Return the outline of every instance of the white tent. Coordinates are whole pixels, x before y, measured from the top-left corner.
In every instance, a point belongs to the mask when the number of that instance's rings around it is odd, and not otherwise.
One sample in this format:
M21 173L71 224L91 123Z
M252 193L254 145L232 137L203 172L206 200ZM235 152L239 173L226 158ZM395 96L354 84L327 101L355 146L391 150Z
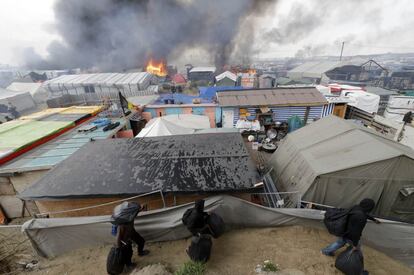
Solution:
M341 92L341 96L345 96L349 98L351 102L348 103L348 105L353 106L369 113L377 113L378 111L380 100L380 96L360 90L344 90Z
M210 122L208 117L203 115L183 114L173 114L171 115L163 116L164 119L170 122L178 125L182 127L196 129L206 129L210 128Z
M163 117L158 117L160 118L155 118L150 120L146 127L142 129L138 135L136 137L140 138L143 137L153 137L162 136L179 135L190 134L194 133L195 130L193 129L182 127L176 124L172 123L168 121Z
M147 124L136 137L152 137L159 136L180 135L191 134L195 133L199 129L206 129L210 128L209 118L206 116L187 114L181 114L179 115L170 115L154 118L150 120Z

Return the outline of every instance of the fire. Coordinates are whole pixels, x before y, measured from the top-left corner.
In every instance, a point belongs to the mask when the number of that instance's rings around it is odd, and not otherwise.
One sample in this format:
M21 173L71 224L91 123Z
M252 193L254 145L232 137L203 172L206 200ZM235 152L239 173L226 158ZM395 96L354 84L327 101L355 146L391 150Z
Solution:
M159 62L156 61L152 59L150 59L146 67L146 71L148 72L162 77L167 75L167 72L165 63L161 61Z

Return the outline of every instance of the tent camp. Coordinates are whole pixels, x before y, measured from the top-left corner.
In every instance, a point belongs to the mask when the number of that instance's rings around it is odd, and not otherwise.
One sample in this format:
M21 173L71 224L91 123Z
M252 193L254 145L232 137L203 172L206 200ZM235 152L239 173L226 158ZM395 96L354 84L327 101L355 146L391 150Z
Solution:
M163 136L178 135L191 134L200 129L206 129L210 128L210 122L207 116L187 114L182 114L178 115L170 115L154 118L150 120L137 136L138 137L150 137Z
M357 203L364 198L371 198L377 203L374 212L377 216L414 222L414 163L414 151L410 148L395 142L365 128L334 116L329 116L287 135L270 160L272 178L279 192L284 191L299 191L302 196L302 200L317 203L339 207L349 207Z

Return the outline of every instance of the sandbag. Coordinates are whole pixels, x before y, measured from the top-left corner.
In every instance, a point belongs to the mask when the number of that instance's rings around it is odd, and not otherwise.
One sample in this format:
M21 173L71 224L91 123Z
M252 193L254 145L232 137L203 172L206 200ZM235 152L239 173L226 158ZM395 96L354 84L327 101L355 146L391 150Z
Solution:
M134 221L135 218L139 212L141 208L141 207L138 203L134 202L123 202L123 203L115 207L112 215L110 220L112 224L117 225L128 223Z
M225 229L225 225L223 219L217 214L213 212L207 217L207 223L210 229L211 234L214 238L218 238L219 237L224 233Z
M341 237L346 233L347 227L348 218L349 210L338 208L328 208L325 213L324 220L323 220L326 227L330 234L340 237Z
M107 269L107 273L112 275L121 274L124 268L125 263L124 260L122 249L117 247L112 247L108 255L107 260L107 266L106 264Z
M362 252L358 249L359 250L353 250L351 246L337 256L335 263L335 267L342 272L347 275L361 275L364 269L364 265L363 256Z
M211 237L208 235L197 235L199 236L194 236L191 241L191 243L187 251L187 253L191 260L199 262L206 262L209 260L211 252L212 242Z

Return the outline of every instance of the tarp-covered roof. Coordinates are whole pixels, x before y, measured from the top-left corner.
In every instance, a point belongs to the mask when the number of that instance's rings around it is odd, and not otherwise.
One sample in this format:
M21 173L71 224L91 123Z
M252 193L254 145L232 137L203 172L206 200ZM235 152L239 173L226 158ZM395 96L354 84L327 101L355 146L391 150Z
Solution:
M310 106L327 104L327 101L323 95L314 87L307 88L288 88L266 89L255 89L239 91L235 91L217 92L217 98L220 106L226 107L227 106Z
M158 190L162 190L166 192L215 192L245 190L253 187L258 179L257 171L251 159L239 133L222 133L218 134L210 134L186 135L137 139L122 139L102 140L89 143L70 157L59 164L38 181L20 194L21 199L41 199L89 197L108 197L140 194Z
M12 161L9 163L0 167L0 174L13 173L50 169L51 168L77 151L85 144L92 141L91 139L97 140L100 139L105 139L111 137L126 125L125 119L118 118L120 119L112 119L111 122L119 122L120 125L114 129L107 131L103 131L104 126L93 131L79 132L79 128L84 126L97 119L93 119L73 129L40 147L33 150Z

